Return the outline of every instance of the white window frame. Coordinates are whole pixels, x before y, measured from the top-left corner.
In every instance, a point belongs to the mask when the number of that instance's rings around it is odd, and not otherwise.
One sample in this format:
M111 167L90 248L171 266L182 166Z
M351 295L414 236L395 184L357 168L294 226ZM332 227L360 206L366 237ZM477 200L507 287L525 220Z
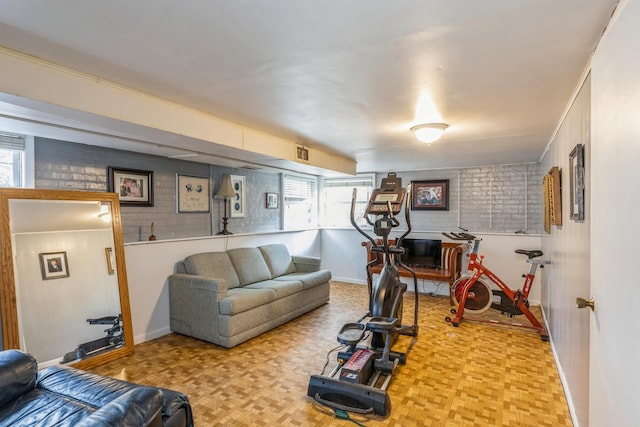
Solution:
M20 173L19 182L16 187L27 188L35 188L35 171L34 148L34 137L32 136L18 135L0 131L0 149L12 151L20 153L19 159L20 165Z
M352 177L330 178L323 179L320 201L320 223L322 227L331 228L339 228L352 227L350 220L350 213L353 188L358 188L355 213L355 218L358 225L364 228L370 228L364 217L364 213L370 196L376 184L375 176L372 172L367 174L358 174ZM335 197L330 197L328 193L331 188L339 188L343 198L337 201ZM337 212L340 218L331 215L331 212Z
M283 230L301 230L314 229L318 227L318 181L317 177L286 172L282 174L282 200Z

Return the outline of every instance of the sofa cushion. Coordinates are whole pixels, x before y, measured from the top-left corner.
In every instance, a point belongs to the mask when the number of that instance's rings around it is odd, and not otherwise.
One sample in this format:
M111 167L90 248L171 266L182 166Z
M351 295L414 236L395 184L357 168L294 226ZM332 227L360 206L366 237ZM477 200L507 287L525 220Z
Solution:
M235 248L227 251L227 252L236 271L240 282L240 286L271 279L271 273L261 252L258 248Z
M223 279L227 282L230 289L240 286L240 281L233 264L229 256L226 252L208 252L195 254L187 257L184 262L186 271L189 274L201 276L209 278L219 278Z
M304 289L309 289L327 282L331 279L331 275L330 271L326 270L318 270L320 271L306 272L297 272L288 274L278 277L274 278L274 280L279 281L289 281L293 280L302 282Z
M220 315L232 315L240 313L268 303L275 300L277 295L273 289L247 289L245 286L240 288L230 289L227 294L227 296L218 303Z
M294 264L291 256L287 248L284 244L271 244L269 245L264 245L259 247L271 273L271 277L277 277L286 274L295 272L296 268Z
M303 284L299 281L271 280L264 281L255 283L245 286L244 289L271 289L275 291L277 299L285 297L304 290Z

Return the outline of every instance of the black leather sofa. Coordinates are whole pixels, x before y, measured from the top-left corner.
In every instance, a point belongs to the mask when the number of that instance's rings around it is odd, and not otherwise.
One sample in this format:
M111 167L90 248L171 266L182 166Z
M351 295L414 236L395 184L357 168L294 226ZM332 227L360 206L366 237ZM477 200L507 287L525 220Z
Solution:
M76 427L91 426L140 426L193 427L193 420L188 399L184 394L171 390L139 385L128 382L93 374L61 365L51 367L38 371L36 360L29 354L16 350L0 351L0 426L72 426Z

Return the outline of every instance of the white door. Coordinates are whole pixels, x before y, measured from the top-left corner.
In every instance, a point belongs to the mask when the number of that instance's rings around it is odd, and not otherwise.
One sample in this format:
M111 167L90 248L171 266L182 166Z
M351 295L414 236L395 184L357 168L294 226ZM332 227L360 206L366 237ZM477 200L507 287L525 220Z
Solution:
M591 426L634 426L639 424L638 413L640 406L640 315L638 294L640 287L638 250L640 241L640 32L637 28L640 23L640 2L635 0L622 3L593 57L592 74L591 201L591 295L595 301L595 311L591 313L589 422Z

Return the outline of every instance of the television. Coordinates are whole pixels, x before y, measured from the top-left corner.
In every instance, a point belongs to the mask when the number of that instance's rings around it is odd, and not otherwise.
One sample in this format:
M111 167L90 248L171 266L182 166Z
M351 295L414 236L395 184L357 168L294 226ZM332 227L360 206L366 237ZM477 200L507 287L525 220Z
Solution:
M441 261L442 245L441 240L423 239L404 239L402 242L402 246L405 251L401 258L402 262L409 267L416 267L440 269L441 267Z

